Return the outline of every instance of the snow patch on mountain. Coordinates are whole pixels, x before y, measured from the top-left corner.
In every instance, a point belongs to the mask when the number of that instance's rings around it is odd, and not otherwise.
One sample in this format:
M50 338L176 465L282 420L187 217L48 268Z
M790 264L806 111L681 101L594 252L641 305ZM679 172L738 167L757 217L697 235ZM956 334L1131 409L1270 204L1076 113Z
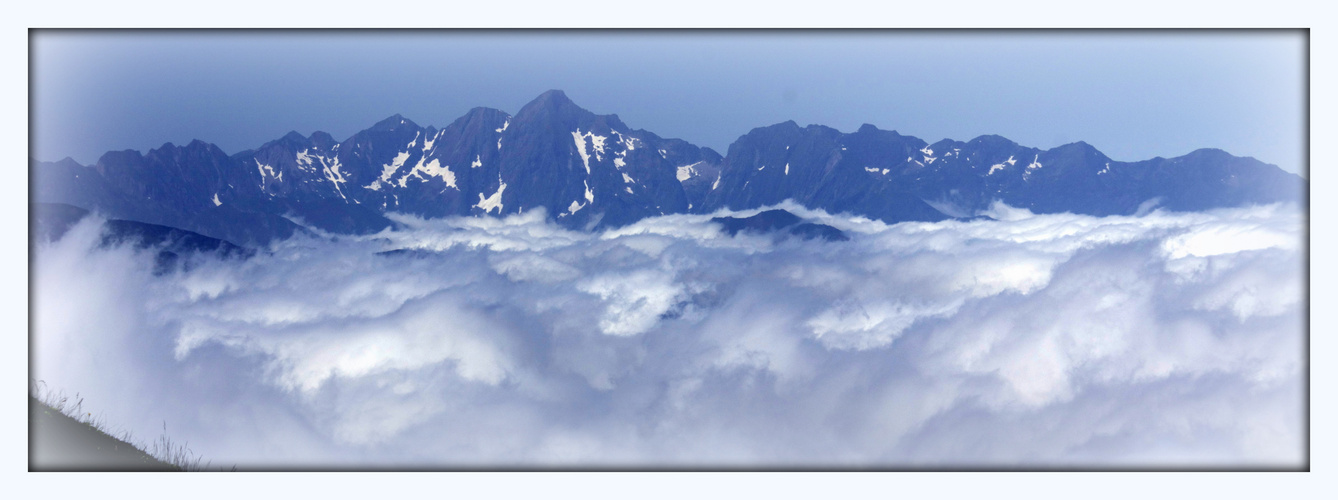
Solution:
M482 209L485 214L490 213L493 209L497 209L499 216L503 211L502 199L502 195L507 186L506 182L502 182L499 175L499 186L496 192L485 198L483 194L479 192L479 202L473 206Z
M608 137L595 134L592 132L581 133L579 127L576 131L572 132L573 138L588 174L590 173L589 159L592 153L596 161L602 161L602 157L605 152L605 143ZM592 152L586 151L586 140L589 139L592 148Z
M411 155L408 151L397 153L390 163L383 165L383 170L381 176L366 187L375 191L379 191L382 184L389 184L395 174L404 164ZM404 188L404 179L400 179L400 186Z
M282 182L283 173L281 170L276 172L276 171L271 165L263 164L257 159L254 159L258 170L261 182L261 187L262 192L266 190L266 186L270 183L270 178L275 181Z
M406 187L406 182L409 177L415 177L422 181L426 182L429 177L439 178L445 182L447 188L459 189L456 185L456 176L450 169L450 165L442 165L436 157L425 165L420 157L419 161L411 171L407 173L400 179L399 183L401 187Z
M618 143L623 144L626 151L630 151L635 150L638 139L629 135L625 135L615 130L611 130L611 133L618 136Z
M676 167L676 177L678 181L683 182L698 174L695 167L704 162L701 161L687 165Z
M1042 164L1038 161L1039 155L1037 154L1033 161L1029 164L1026 167L1023 174L1023 180L1028 180L1033 170L1042 168Z
M443 131L434 135L430 138L425 138L424 144L422 150L425 155L429 153L434 145L436 141L440 136Z
M589 164L590 156L586 149L586 135L581 134L579 128L576 131L572 132L573 139L578 153L581 158L587 175L591 173L590 165Z
M317 168L315 165L318 161L320 165L319 169L324 179L331 183L335 191L343 200L348 201L341 185L347 182L341 169L342 166L338 157L327 159L325 156L309 154L309 149L305 149L296 153L296 161L301 168L308 171L313 171Z
M266 177L273 178L280 181L282 180L282 173L280 170L276 175L276 170L271 165L263 164L257 159L254 159L263 182Z
M296 152L295 161L299 168L310 172L314 171L313 160L312 162L313 155L308 153L309 149L303 149L303 150Z
M1015 165L1016 161L1014 157L1010 155L1009 159L997 164L992 165L990 169L987 173L987 175L992 175L995 171L1004 169L1006 166L1010 166Z

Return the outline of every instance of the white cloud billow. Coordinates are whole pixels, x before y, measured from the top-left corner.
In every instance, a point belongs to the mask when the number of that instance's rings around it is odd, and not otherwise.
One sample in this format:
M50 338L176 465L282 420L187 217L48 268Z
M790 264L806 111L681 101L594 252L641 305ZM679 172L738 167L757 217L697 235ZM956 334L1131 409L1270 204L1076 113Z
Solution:
M875 465L1295 465L1304 461L1303 217L1293 207L1267 206L1184 214L1156 211L1136 217L1043 216L996 204L992 220L896 224L813 211L786 202L781 207L847 232L850 242L805 241L750 234L728 237L701 215L666 215L595 235L547 224L542 213L493 218L395 219L407 228L365 237L293 238L247 260L200 259L190 270L152 276L152 255L123 248L97 248L98 220L85 220L60 241L37 249L34 269L34 378L90 396L86 404L143 436L156 436L162 420L216 463L268 466L373 465Z

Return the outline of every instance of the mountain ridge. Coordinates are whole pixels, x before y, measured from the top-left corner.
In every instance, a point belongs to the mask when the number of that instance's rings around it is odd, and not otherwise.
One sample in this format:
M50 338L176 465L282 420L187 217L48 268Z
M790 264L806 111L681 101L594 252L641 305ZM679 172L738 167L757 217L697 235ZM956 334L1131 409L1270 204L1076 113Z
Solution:
M817 123L801 127L792 120L753 129L732 142L725 154L626 125L616 114L598 115L575 104L560 90L549 90L513 114L477 106L442 129L421 126L397 113L341 141L320 130L306 136L294 131L252 149L228 155L215 145L196 139L183 146L167 143L146 153L130 150L105 152L94 165L84 166L68 158L55 162L29 161L35 202L65 203L119 218L176 227L243 244L262 244L292 235L303 224L334 233L372 233L395 225L383 214L396 211L422 216L504 216L544 207L552 220L568 228L592 230L625 225L654 215L752 209L790 199L807 207L860 215L889 222L941 220L978 214L996 200L1040 213L1069 212L1097 215L1131 214L1150 199L1169 209L1187 211L1253 203L1294 202L1306 207L1307 181L1278 167L1213 148L1201 148L1186 155L1129 162L1114 161L1086 142L1078 141L1042 151L990 133L964 142L945 138L933 143L865 123L849 134Z

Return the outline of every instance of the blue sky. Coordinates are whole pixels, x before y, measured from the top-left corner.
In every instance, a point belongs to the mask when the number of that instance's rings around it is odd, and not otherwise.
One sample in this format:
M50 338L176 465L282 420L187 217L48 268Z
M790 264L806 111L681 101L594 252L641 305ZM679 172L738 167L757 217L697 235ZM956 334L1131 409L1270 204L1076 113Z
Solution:
M304 134L321 129L341 140L396 112L423 125L444 126L478 105L513 112L545 90L558 87L581 106L599 114L617 113L628 125L726 152L728 144L751 129L784 121L828 125L849 133L865 122L932 142L944 138L967 140L983 134L999 134L1029 146L1047 148L1083 139L1118 161L1176 156L1210 146L1298 171L1303 160L1305 39L1299 31L414 31L119 31L46 31L32 37L33 157L49 161L69 156L87 165L109 150L154 148L165 142L184 143L196 138L215 143L229 153L255 147L294 129Z

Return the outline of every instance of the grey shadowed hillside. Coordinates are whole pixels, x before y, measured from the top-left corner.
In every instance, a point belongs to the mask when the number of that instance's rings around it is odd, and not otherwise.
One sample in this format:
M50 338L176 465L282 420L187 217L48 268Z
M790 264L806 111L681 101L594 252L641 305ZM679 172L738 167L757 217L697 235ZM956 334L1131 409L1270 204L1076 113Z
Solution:
M29 401L29 470L38 472L53 471L99 471L114 472L147 471L162 472L183 470L178 467L157 459L126 441L112 437L91 425L76 420L56 409L30 396Z

